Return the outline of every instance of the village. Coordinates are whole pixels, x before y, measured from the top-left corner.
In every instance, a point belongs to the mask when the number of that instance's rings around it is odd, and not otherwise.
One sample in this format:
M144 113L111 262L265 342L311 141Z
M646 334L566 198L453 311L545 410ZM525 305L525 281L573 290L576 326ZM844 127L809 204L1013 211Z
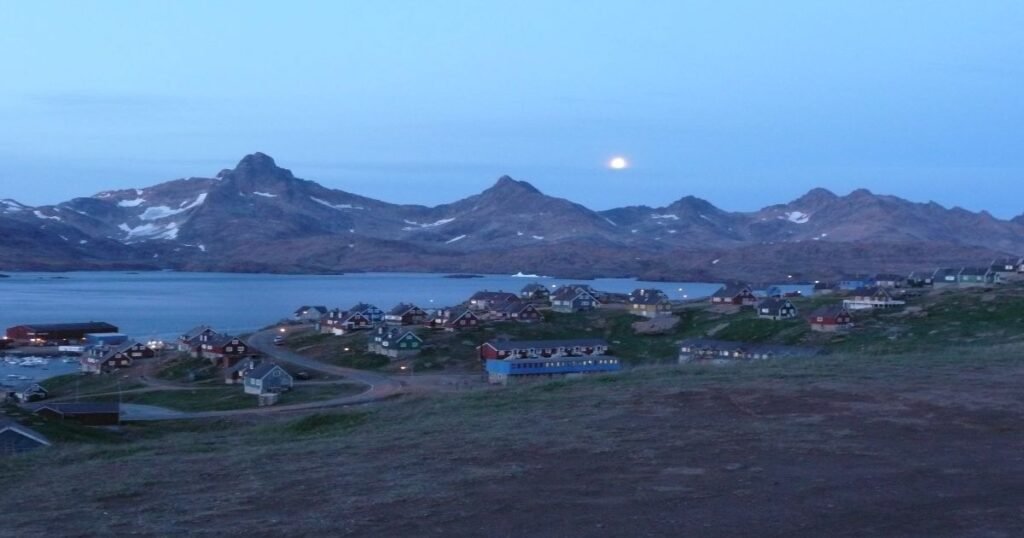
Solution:
M534 281L516 292L480 290L457 306L429 309L402 302L387 310L360 301L347 309L303 304L285 319L252 334L226 334L204 324L184 332L173 342L136 342L108 322L17 325L6 329L4 348L25 350L56 349L78 361L80 373L41 382L19 383L0 379L0 395L12 408L47 421L70 422L87 426L116 426L126 421L230 415L250 409L309 409L374 401L413 391L428 392L456 387L472 389L612 373L640 364L733 364L774 359L814 357L879 341L880 315L912 314L927 297L953 290L989 289L1024 281L1024 258L994 260L984 268L945 268L908 274L849 275L834 282L814 282L809 295L777 286L754 286L739 282L726 283L708 298L672 301L662 289L637 289L627 294L603 292L583 283L550 288ZM43 435L16 421L5 421L0 432L0 453L12 453L50 444ZM145 414L161 407L177 411L167 415ZM885 346L899 345L887 332ZM140 407L142 414L126 411Z

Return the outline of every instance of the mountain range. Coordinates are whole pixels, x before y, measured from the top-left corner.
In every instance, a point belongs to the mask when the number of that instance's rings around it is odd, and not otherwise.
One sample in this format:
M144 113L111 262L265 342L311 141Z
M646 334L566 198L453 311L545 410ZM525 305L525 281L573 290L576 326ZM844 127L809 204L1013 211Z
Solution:
M934 203L917 203L860 189L842 197L820 187L793 201L750 212L729 212L689 195L663 207L631 206L597 212L565 199L547 196L529 183L505 176L479 194L437 207L392 204L299 179L264 153L254 153L213 177L179 179L144 188L108 191L54 205L30 207L8 198L0 202L0 270L171 269L193 271L281 272L424 271L438 272L539 273L582 278L598 276L634 276L663 279L818 279L850 272L920 270L945 265L986 265L994 256L1024 254L1024 214L1011 220Z

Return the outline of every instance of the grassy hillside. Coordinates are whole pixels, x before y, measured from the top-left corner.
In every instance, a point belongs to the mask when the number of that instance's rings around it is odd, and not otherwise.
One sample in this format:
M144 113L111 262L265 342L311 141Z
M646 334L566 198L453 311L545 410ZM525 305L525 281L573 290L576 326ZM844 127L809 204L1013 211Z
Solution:
M945 291L938 290L909 298L907 307L885 311L853 311L856 328L847 334L815 333L803 317L819 306L841 302L841 296L800 297L792 300L801 313L798 319L779 321L758 319L753 309L726 312L706 304L692 304L675 313L681 320L675 327L657 335L637 334L631 325L640 318L620 310L603 310L576 314L544 313L544 322L535 324L495 323L473 330L454 333L416 329L429 349L415 361L417 370L450 369L478 372L481 368L475 347L492 338L530 339L603 338L610 342L613 352L630 365L671 363L676 360L679 341L685 338L710 336L719 339L746 342L820 347L831 352L896 353L1012 343L1024 340L1024 285L1008 285L989 291L981 288ZM290 337L289 344L292 348L342 366L387 370L394 370L398 367L385 358L365 353L367 333L360 333L339 337L308 333Z
M889 535L916 536L1011 535L1021 526L1019 477L1024 469L1018 450L1024 440L1020 345L977 349L970 357L960 353L875 356L839 354L821 359L765 362L740 367L679 366L639 368L622 375L441 396L414 397L369 408L294 416L255 416L243 420L133 425L99 440L64 434L65 444L57 448L0 462L0 475L19 486L16 494L0 495L6 530L15 535L123 534L164 535L182 532L358 536L408 536L494 535L499 536L637 535L764 536L766 531L792 537ZM48 434L65 427L51 424Z

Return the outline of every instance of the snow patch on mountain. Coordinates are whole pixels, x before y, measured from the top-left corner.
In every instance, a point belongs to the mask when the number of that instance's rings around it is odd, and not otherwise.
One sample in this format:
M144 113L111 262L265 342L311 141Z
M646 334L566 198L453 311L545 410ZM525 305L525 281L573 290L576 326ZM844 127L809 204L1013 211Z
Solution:
M543 240L544 238L544 236L532 235L532 238L536 240Z
M325 200L318 198L310 196L311 200L317 203L336 210L354 209L361 210L365 208L358 206L354 206L350 204L334 204Z
M172 209L167 206L158 206L148 208L138 217L143 220L157 220L162 219L179 214L192 209L204 203L208 193L200 193L194 201L190 202L186 201L177 209Z
M605 220L610 224L614 226L618 226L615 222L610 219L606 217L603 219Z
M799 224L803 224L808 222L810 218L809 215L799 211L793 211L785 214L785 219L791 222Z
M48 216L44 214L38 210L33 211L33 213L37 218L42 219L61 221L63 220L60 216Z
M126 236L125 240L129 242L156 239L164 239L171 240L176 239L179 231L177 223L172 222L168 224L160 224L148 223L135 227L131 227L126 223L119 224L119 229L125 232Z
M17 212L22 211L28 209L28 207L16 201L8 199L3 199L5 200L0 200L0 206L3 210L3 212Z
M451 218L441 219L432 223L419 223L415 221L407 220L403 221L411 226L401 228L405 231L410 231L420 229L424 229L436 227L449 223L455 220L455 217Z
M655 214L651 215L652 220L653 219L662 219L679 220L678 216L674 214Z
M465 234L463 234L446 241L446 244L450 244L458 241L463 239L467 237Z
M119 201L117 205L120 207L128 208L132 207L136 207L146 202L144 198L135 198L137 199Z
M270 193L254 191L252 194L263 197L270 198L276 198L278 195Z

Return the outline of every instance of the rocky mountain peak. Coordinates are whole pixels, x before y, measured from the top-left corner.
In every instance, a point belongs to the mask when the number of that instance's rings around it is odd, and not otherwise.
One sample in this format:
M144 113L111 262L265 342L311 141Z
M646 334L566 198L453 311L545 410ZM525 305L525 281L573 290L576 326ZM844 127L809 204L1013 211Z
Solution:
M516 180L507 175L502 175L492 187L484 192L513 193L522 193L524 192L536 194L542 194L539 190L531 184L525 181L520 180Z
M273 178L274 179L295 179L290 170L278 167L272 157L261 152L257 152L252 154L247 155L241 159L234 169L225 174L221 173L225 177L232 177L238 179L249 179L251 180Z

